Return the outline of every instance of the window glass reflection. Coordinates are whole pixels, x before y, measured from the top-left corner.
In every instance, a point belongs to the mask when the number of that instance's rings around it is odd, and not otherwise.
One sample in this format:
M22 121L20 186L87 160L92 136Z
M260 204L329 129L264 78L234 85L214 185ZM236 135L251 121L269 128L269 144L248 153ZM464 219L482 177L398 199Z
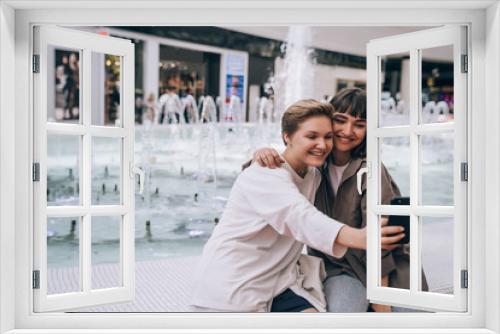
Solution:
M52 46L49 46L47 52L48 67L47 86L48 91L47 100L47 121L52 122L79 123L80 118L80 70L81 66L80 59L80 51Z

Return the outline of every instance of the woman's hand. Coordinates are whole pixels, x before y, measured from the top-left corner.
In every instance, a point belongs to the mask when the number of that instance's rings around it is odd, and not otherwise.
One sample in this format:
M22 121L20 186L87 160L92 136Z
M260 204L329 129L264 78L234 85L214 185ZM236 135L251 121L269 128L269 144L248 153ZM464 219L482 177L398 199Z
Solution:
M388 226L388 218L380 218L381 232L381 248L385 250L392 250L396 248L402 246L395 243L405 237L404 230L403 226Z
M276 150L272 148L261 148L254 152L253 159L255 161L261 166L263 167L267 167L271 169L282 166L280 165L285 162L284 160Z
M345 225L340 230L336 240L340 245L357 249L367 249L367 231L366 227L359 229ZM401 246L398 244L394 244L404 237L404 228L400 226L387 226L388 222L388 218L383 218L380 220L381 228L381 248L385 250L392 250Z

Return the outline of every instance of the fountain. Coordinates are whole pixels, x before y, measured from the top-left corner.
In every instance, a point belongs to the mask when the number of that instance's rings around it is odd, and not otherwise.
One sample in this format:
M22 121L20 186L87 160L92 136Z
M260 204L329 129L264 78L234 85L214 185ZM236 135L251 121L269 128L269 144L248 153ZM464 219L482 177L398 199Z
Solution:
M216 131L214 122L202 123L201 125L198 144L198 169L196 173L197 186L196 199L197 203L200 199L201 194L201 200L212 202L214 200L217 188L216 150L215 141Z
M312 28L308 26L290 26L287 37L287 41L282 48L285 53L282 67L278 72L275 78L275 89L277 98L276 103L277 112L278 110L277 120L281 119L281 113L290 105L300 99L311 98L315 98L314 85L314 70L313 65L315 61L314 54L314 49L311 48L312 40Z
M145 208L151 208L151 181L152 167L156 161L156 157L153 153L153 150L156 144L154 140L153 132L155 125L152 121L146 121L144 125L144 130L142 134L142 138L141 165L143 169L144 173L144 187L143 198L142 198L145 202Z

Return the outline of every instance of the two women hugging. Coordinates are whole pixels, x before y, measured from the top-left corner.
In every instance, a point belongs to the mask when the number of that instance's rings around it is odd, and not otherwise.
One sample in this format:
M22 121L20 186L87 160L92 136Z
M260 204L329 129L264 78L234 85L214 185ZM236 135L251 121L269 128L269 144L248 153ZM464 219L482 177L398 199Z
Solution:
M272 149L261 149L254 153L254 161L236 179L220 221L205 246L195 274L193 296L191 302L193 311L204 312L339 312L392 311L390 306L371 304L366 300L366 181L363 177L361 195L357 190L357 172L366 165L366 93L358 88L348 88L339 92L329 104L311 100L301 100L290 106L282 115L281 134L286 147L282 155ZM387 218L381 218L382 285L409 289L409 255L406 248L395 244L404 237L404 229L398 226L387 226ZM388 204L392 198L400 195L398 188L386 169L381 168L382 204Z

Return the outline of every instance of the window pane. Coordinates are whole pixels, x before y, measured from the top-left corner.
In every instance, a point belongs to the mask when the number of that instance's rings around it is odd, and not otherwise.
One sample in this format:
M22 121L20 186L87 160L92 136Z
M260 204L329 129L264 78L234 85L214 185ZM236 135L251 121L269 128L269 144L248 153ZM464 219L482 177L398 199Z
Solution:
M454 93L454 76L453 45L421 50L421 76L422 80L421 93L422 104L421 123L440 123L453 121Z
M121 204L121 182L122 173L121 169L122 147L122 138L92 137L92 205L100 205Z
M421 163L422 205L454 205L454 200L453 196L454 188L453 181L454 177L453 173L454 169L453 164L454 136L453 132L433 134L420 136L421 150Z
M422 217L420 219L422 228L421 243L422 268L425 274L429 288L429 291L447 294L453 294L453 254L454 226L452 217L446 218Z
M80 199L79 184L80 178L80 164L81 136L59 135L47 135L47 205L52 206L75 205L80 205Z
M390 178L398 186L402 196L408 197L410 194L410 142L409 137L394 137L390 138L379 138L380 148L380 155L381 163L380 170L381 194L379 194L379 204L389 204L392 193L388 193L387 190L389 186Z
M177 128L173 126L167 126L151 131L140 127L136 133L136 158L144 168L146 178L143 196L136 195L136 257L138 261L200 255L205 242L211 234L217 220L221 217L221 211L236 176L240 169L238 161L244 161L249 143L242 143L245 139L239 128L230 133L225 127L220 130L212 124L207 123L194 127ZM223 153L226 160L215 168L215 140L220 137L220 133L229 134L220 149ZM226 153L230 150L234 155Z
M121 57L107 54L92 52L91 95L91 115L92 125L107 126L116 126L121 127L121 83L122 73Z
M69 217L65 218L48 218L47 225L47 294L57 294L80 291L80 241L79 237L80 223L80 217Z
M381 249L380 267L381 277L380 286L386 286L396 288L409 290L410 286L410 241L409 226L410 216L391 216L387 217L389 221L389 225L394 226L400 226L406 229L402 232L406 236L397 243L398 247L395 249L390 251ZM383 216L379 216L379 227L381 228L380 223ZM396 236L397 234L392 235L385 235L387 237ZM381 235L381 243L384 236L384 235ZM379 248L383 248L381 244ZM397 268L393 268L395 264ZM384 284L384 277L386 281Z
M410 57L409 52L398 54L390 55L379 58L381 62L380 75L380 100L379 127L409 125L410 76Z
M91 222L91 236L92 244L91 248L92 255L91 259L92 263L92 289L101 289L122 286L121 263L121 225L122 217L118 216L112 217L99 217L93 216Z
M48 69L47 78L47 121L51 122L80 123L80 70L81 66L80 59L80 51L75 49L70 49L53 46L49 46L47 52Z

